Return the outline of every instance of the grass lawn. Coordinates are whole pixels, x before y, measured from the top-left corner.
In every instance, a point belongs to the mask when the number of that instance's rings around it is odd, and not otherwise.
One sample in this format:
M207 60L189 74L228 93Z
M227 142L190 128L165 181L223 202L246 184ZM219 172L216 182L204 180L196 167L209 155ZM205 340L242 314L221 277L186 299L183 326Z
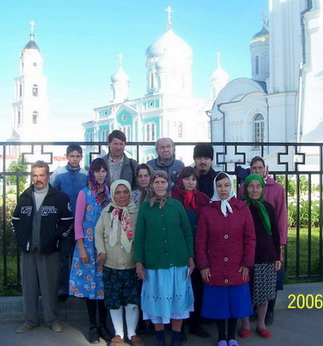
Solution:
M8 284L5 288L4 283L4 269L3 258L1 258L0 267L0 296L17 296L21 295L21 289L16 287L14 287L17 283L17 258L14 256L8 256L7 259L7 276Z
M310 255L311 253L310 262L311 267L310 270L310 274L313 278L303 278L308 276L308 246L309 238L307 229L302 228L300 231L299 254L299 273L296 272L297 255L296 250L296 229L290 229L288 234L287 263L287 271L285 274L285 282L288 283L307 282L320 281L321 280L314 277L321 274L322 269L320 265L319 252L319 228L312 228L311 231L310 244L311 248ZM14 296L21 295L21 290L13 286L17 283L17 261L16 257L11 255L7 259L7 266L8 286L4 287L3 282L4 274L2 257L0 264L0 296Z
M308 229L303 228L299 230L300 237L299 242L299 251L297 254L296 247L296 238L297 234L296 229L290 229L288 233L287 258L287 273L286 277L290 277L292 279L296 279L300 277L308 276L309 271L311 276L320 275L322 270L320 263L320 254L319 256L320 247L319 249L320 239L319 228L312 228L310 238L308 234ZM297 272L297 257L299 262L298 273ZM308 256L310 253L310 261ZM310 245L310 251L308 250Z

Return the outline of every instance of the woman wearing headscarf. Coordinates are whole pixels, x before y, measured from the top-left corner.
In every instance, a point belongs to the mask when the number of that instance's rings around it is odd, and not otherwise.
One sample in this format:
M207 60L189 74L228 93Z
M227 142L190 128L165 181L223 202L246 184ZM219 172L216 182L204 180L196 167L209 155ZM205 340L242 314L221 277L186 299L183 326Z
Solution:
M281 265L280 258L280 238L276 220L274 208L269 203L264 200L265 181L259 174L252 174L247 177L244 183L244 199L250 209L254 222L256 233L256 241L255 262L252 274L251 288L253 305L257 308L257 331L260 336L264 338L269 338L273 334L266 328L265 319L268 303L268 301L274 298L276 294L276 284L277 276L276 272L280 269ZM250 335L250 324L248 319L244 319L242 329L239 335L246 337Z
M210 201L209 197L205 194L197 190L197 186L198 176L196 171L193 167L187 166L181 171L176 188L171 191L171 196L182 203L188 216L193 234L193 239L195 239L199 214L200 214L202 207L208 205ZM200 317L202 303L203 289L203 284L201 275L199 270L194 270L191 276L194 295L194 311L190 313L189 324L189 333L203 337L207 337L211 335L201 327L201 315Z
M244 202L237 200L234 196L234 189L232 177L222 171L216 175L214 183L214 194L209 205L203 208L199 217L198 228L195 240L195 250L197 265L201 272L202 278L205 284L204 290L201 316L216 320L218 331L218 346L237 346L238 343L235 338L237 319L249 316L252 312L249 285L249 270L253 266L255 249L255 232L252 217L248 207ZM226 320L228 320L228 328L226 331Z
M96 263L96 250L94 245L95 231L95 226L103 208L108 204L108 188L105 184L108 169L104 159L98 158L91 162L88 174L88 186L79 192L76 203L75 220L75 234L76 246L74 252L71 268L70 279L70 294L80 298L85 298L86 302L90 326L88 338L90 343L95 343L99 342L99 335L107 341L109 338L109 334L106 328L106 317L107 313L103 302L104 294L102 266ZM99 327L96 320L97 307L99 311Z
M283 250L287 243L288 229L288 221L287 210L286 195L284 187L268 175L268 167L263 158L259 156L252 157L250 164L250 173L259 175L265 180L264 199L273 206L275 213L278 231L280 235L281 251L281 261L284 261L284 252ZM277 272L277 277L276 296L268 302L268 306L265 319L266 325L272 324L274 320L274 308L277 294L277 290L283 290L283 278L284 276L283 267ZM244 185L239 187L238 194L238 198L242 198L244 194Z
M150 183L153 173L154 172L152 167L144 163L140 164L137 166L135 174L136 178L136 184L137 188L132 192L132 199L137 206L139 208L142 203L147 200L149 200L151 194Z
M95 229L95 243L98 255L97 261L104 265L103 274L104 288L105 298L104 296L105 305L109 310L115 331L115 335L111 340L110 346L127 345L124 341L124 323L123 316L125 312L125 323L127 327L127 335L133 346L144 346L143 341L137 336L135 331L137 326L139 311L138 306L140 297L139 284L136 273L135 264L133 261L133 249L136 219L138 210L135 204L131 199L131 187L128 181L120 179L113 182L110 188L111 201L108 205L102 212Z
M172 334L172 346L181 346L180 334L183 320L188 317L193 308L194 300L190 276L195 267L193 256L193 234L185 210L180 202L169 197L167 191L169 183L167 173L163 171L156 171L153 176L151 184L152 194L151 198L142 204L139 211L136 229L135 244L135 259L138 277L143 281L141 297L141 303L144 320L151 320L155 327L157 342L158 346L165 346L164 325L171 322Z

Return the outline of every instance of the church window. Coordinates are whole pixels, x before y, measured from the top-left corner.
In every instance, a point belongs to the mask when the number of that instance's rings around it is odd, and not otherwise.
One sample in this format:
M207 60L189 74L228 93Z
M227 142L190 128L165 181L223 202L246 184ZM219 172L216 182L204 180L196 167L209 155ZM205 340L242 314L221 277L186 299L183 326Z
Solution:
M156 124L154 123L152 123L151 128L151 140L154 141L156 140Z
M151 141L155 141L156 139L156 124L152 122L151 123L147 123L145 126L145 140L149 142Z
M253 130L254 136L253 141L257 143L261 143L264 142L265 126L264 116L261 114L257 114L254 118ZM255 144L255 148L259 148L259 146Z
M256 56L255 59L255 73L256 75L259 74L259 56Z
M127 140L130 141L131 139L131 130L130 126L123 126L118 129L123 132L126 136Z
M23 85L19 84L19 97L22 97L22 86Z
M34 84L32 88L32 95L36 97L38 96L38 85Z
M107 130L102 130L101 133L101 140L102 142L106 142L107 140Z
M32 118L32 122L33 124L37 124L38 122L39 113L36 111L34 111L33 114Z
M88 132L87 137L87 141L89 142L93 142L94 139L93 132Z
M147 124L146 127L146 140L149 141L151 140L150 135L150 124Z
M184 123L180 122L178 124L178 137L181 138L183 137L183 124Z
M22 124L21 123L21 113L22 112L18 111L18 120L17 118L18 122L18 125Z
M155 88L155 82L154 73L151 73L150 76L150 88L153 89Z

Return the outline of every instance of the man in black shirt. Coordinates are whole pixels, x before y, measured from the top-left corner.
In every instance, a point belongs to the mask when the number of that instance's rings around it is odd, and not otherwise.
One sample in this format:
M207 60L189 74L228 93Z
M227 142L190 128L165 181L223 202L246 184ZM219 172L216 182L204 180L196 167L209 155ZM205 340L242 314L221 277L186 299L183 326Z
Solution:
M195 168L199 174L198 183L198 190L206 194L207 194L211 199L214 193L214 179L217 174L212 167L212 163L214 154L212 144L197 144L194 148L194 152L193 156L195 163Z

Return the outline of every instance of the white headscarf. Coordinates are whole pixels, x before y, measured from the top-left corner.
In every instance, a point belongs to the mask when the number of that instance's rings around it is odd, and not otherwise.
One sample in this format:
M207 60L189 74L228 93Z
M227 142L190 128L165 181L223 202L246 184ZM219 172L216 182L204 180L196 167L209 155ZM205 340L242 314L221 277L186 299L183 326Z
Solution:
M131 214L133 214L137 208L135 204L131 199L131 187L128 181L121 179L114 181L111 185L110 189L111 195L111 202L108 207L112 209L111 207L115 208L111 212L111 230L109 234L109 242L110 246L114 246L117 242L119 228L120 230L120 240L126 252L130 253L133 241L134 235L134 226L136 226L132 224ZM114 195L116 190L119 185L125 185L130 193L130 198L129 203L126 207L122 207L118 206L115 202ZM121 217L119 219L120 212L122 212Z
M233 181L233 177L224 172L219 172L215 178L214 181L214 194L212 198L211 197L211 202L214 201L221 201L221 210L222 214L226 217L228 215L227 213L227 209L230 213L234 213L233 212L232 208L228 201L234 196L235 196L235 191ZM223 200L219 197L216 186L216 180L219 174L223 174L227 176L227 177L230 181L231 185L231 189L229 195L229 197L225 200Z

